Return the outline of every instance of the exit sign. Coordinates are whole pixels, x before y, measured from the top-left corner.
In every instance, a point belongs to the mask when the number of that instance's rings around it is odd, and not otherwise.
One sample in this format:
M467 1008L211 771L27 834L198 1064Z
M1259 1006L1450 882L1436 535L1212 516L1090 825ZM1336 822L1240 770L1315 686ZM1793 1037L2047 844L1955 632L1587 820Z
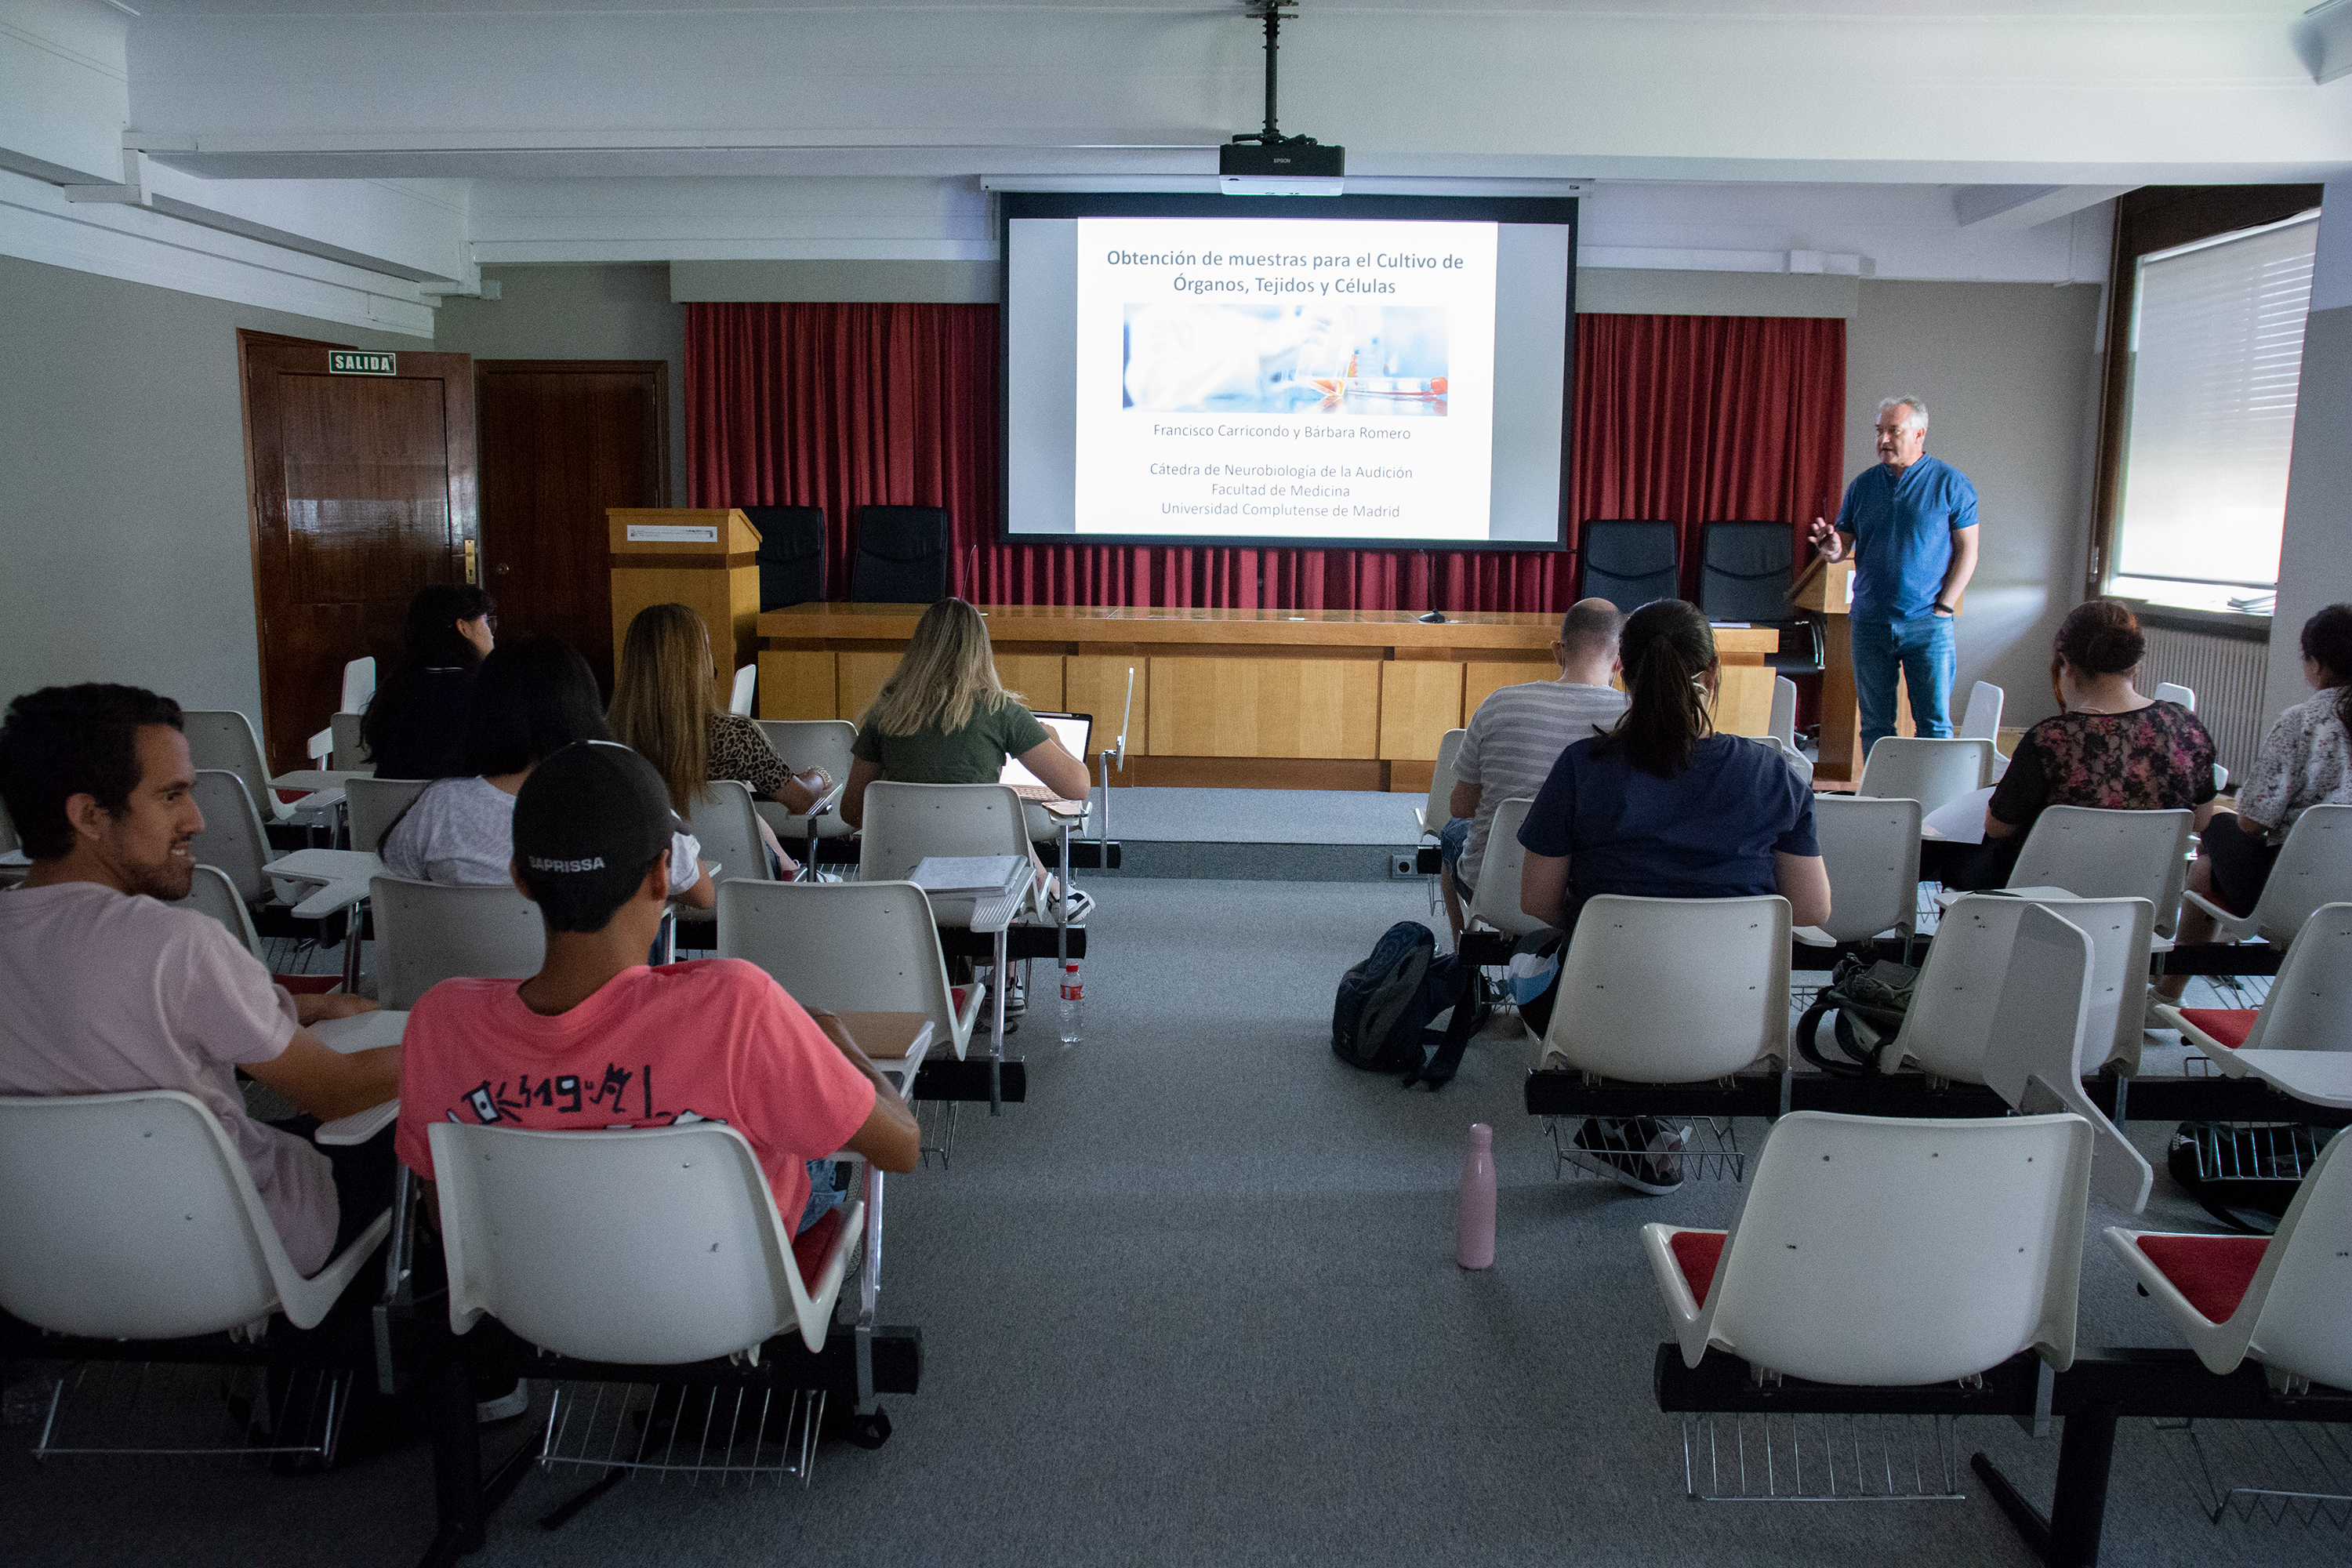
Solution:
M329 368L331 374L397 376L396 353L380 353L351 351L331 351Z

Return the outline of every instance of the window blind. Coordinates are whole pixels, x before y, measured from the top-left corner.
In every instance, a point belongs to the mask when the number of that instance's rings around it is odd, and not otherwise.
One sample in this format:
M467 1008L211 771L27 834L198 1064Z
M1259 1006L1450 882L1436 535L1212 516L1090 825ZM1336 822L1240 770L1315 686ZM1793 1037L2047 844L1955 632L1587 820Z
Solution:
M2147 256L2138 264L2132 324L2130 384L2114 590L2137 597L2221 609L2275 587L2317 222L2315 210L2290 220Z

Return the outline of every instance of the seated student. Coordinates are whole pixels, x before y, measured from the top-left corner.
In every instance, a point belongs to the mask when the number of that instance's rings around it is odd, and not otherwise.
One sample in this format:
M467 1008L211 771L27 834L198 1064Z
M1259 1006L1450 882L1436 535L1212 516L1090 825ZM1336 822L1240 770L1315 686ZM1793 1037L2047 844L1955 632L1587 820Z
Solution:
M2260 898L2290 827L2311 805L2352 804L2352 603L2326 606L2305 624L2300 637L2305 679L2316 695L2284 711L2267 733L2258 756L2237 789L2235 812L2215 811L2201 829L2200 854L2189 875L2189 888L2236 912L2250 913ZM2188 905L2179 916L2179 939L2183 943L2210 942L2218 929L2212 916ZM2159 984L2160 994L2176 999L2185 987L2187 975L2168 975Z
M401 658L364 710L361 725L363 747L379 777L435 779L462 773L476 673L495 645L494 601L487 591L468 584L432 584L417 592L408 607Z
M1612 731L1566 747L1537 795L1518 837L1527 851L1520 905L1528 915L1571 933L1585 902L1599 894L1698 899L1780 894L1791 905L1791 925L1820 925L1831 911L1831 892L1814 830L1811 793L1772 748L1714 732L1707 705L1718 685L1719 667L1708 623L1696 606L1675 599L1644 605L1625 621L1619 645L1630 681L1629 706ZM1572 1161L1648 1194L1678 1188L1683 1132L1640 1117L1624 1122L1589 1119L1576 1136ZM1527 1012L1531 1028L1547 1026L1558 986Z
M562 748L580 740L610 740L594 679L579 653L553 636L528 634L511 638L484 661L476 693L467 742L467 775L442 779L425 790L385 836L381 856L393 876L452 885L503 885L510 880L512 809L515 797L535 765ZM708 909L715 905L715 888L696 858L699 846L681 830L673 858L674 896L691 907Z
M1554 679L1506 686L1486 696L1472 717L1458 754L1449 805L1451 818L1439 837L1448 872L1443 889L1454 939L1460 941L1465 902L1474 896L1495 811L1505 799L1536 795L1565 746L1605 731L1623 711L1627 698L1609 683L1621 667L1617 642L1622 616L1612 602L1589 597L1568 609L1550 651L1559 672Z
M986 624L973 606L958 597L938 601L924 613L900 661L859 725L852 769L842 800L843 818L853 826L862 825L865 787L877 780L940 784L995 783L1008 756L1018 758L1041 782L1065 798L1084 800L1090 789L1085 768L998 679Z
M2194 809L2200 831L2213 812L2215 744L2194 715L2177 704L2152 700L2137 692L2131 679L2144 655L2146 641L2131 611L2112 601L2094 601L2078 606L2064 618L2055 640L2052 679L2063 712L2031 727L2021 740L1987 807L1984 845L1923 855L1922 875L1962 890L2005 886L2034 820L2049 805L2063 805L2113 810Z
M539 906L548 936L545 966L530 980L453 979L420 997L407 1023L398 1156L424 1177L435 1173L427 1128L439 1120L545 1130L592 1130L719 1120L740 1131L754 1148L780 1215L803 1230L831 1204L830 1192L813 1194L808 1163L845 1147L887 1171L910 1171L920 1156L916 1120L833 1014L808 1015L763 971L743 960L716 959L648 968L644 960L664 913L677 822L661 776L637 753L610 742L580 742L546 759L523 785L513 810L514 884Z
M652 762L668 786L674 809L689 817L698 805L713 798L712 781L734 780L745 783L756 798L776 801L793 813L804 813L835 782L821 767L797 776L772 749L754 720L720 710L713 700L713 661L707 626L696 612L683 604L650 605L635 616L625 634L609 717L613 736ZM781 875L788 877L799 869L761 818L761 835Z
M34 866L23 886L0 897L0 1093L63 1097L167 1088L190 1092L209 1108L238 1151L294 1267L312 1275L390 1203L393 1165L386 1136L355 1146L320 1148L309 1137L317 1125L394 1099L400 1091L400 1047L341 1055L318 1039L308 1025L371 1010L374 1004L350 995L289 995L218 920L166 904L189 895L195 866L191 844L205 824L193 798L194 771L176 702L130 686L91 684L39 690L16 699L0 727L0 791ZM234 1075L238 1066L306 1113L280 1125L257 1122L247 1114Z

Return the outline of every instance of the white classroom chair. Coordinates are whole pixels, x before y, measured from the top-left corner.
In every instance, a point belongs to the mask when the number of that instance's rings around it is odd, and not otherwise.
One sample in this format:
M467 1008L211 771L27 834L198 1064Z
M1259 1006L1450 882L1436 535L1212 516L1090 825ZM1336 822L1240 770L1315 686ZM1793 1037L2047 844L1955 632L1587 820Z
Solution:
M227 771L238 776L257 813L267 813L270 820L286 821L294 816L298 806L278 802L269 786L269 775L256 731L247 717L237 710L183 710L183 728L194 766L199 770Z
M1491 822L1486 847L1480 865L1480 875L1465 914L1465 930L1486 929L1516 938L1548 929L1543 922L1525 913L1519 898L1526 852L1517 837L1532 801L1529 797L1513 797L1500 803Z
M2141 1290L2157 1303L2210 1372L2227 1375L2250 1358L2262 1365L2273 1389L2291 1389L2313 1382L2343 1389L2352 1383L2352 1138L2333 1137L2298 1188L2274 1234L2269 1237L2139 1232L2110 1226L2104 1234L2110 1249L2128 1264Z
M74 1097L0 1097L0 1306L27 1323L58 1333L101 1339L168 1340L248 1330L278 1310L298 1329L316 1327L388 1232L389 1214L378 1215L345 1249L308 1279L295 1269L237 1149L203 1101L182 1090L152 1089Z
M751 1352L793 1326L810 1352L820 1351L866 1218L864 1200L850 1199L829 1247L807 1279L751 1144L737 1129L714 1121L656 1129L551 1131L436 1121L428 1130L437 1185L453 1332L464 1335L487 1313L528 1342L562 1356L639 1365L677 1365Z
M930 784L877 781L867 786L860 843L859 880L907 880L925 857L1030 856L1030 841L1019 795L1002 784Z
M1873 746L1855 793L1862 797L1916 799L1926 816L1955 797L1980 788L1991 779L1998 754L1990 741L1886 736Z
M2159 682L2149 694L2152 700L2175 703L2193 713L2197 705L2197 697L2193 689L2184 685L2171 682Z
M2253 910L2242 917L2232 913L2191 889L2183 893L2186 900L2213 917L2218 923L2217 941L2234 943L2257 936L2274 945L2284 946L2305 923L2313 910L2332 900L2352 896L2352 805L2320 805L2307 808L2292 826Z
M757 676L757 667L755 663L740 667L735 672L730 693L730 712L737 716L750 717L753 714Z
M247 950L257 961L266 962L261 943L250 912L227 874L216 867L200 864L194 868L190 894L173 905L217 919Z
M278 855L268 843L259 813L241 777L229 770L198 768L192 795L205 824L191 848L198 863L216 867L227 876L238 896L251 909L261 909L278 900L265 867Z
M1415 810L1417 825L1422 837L1435 838L1451 818L1450 798L1455 780L1455 766L1461 748L1466 736L1466 728L1449 729L1441 736L1433 770L1432 783L1424 803Z
M372 655L347 661L342 675L340 694L339 713L355 717L363 712L377 688L377 662Z
M374 915L377 1001L386 1010L406 1010L435 984L452 977L530 978L544 963L544 925L538 908L510 885L452 886L379 875L370 881L370 900Z
M2156 1010L2167 1026L2179 1029L2186 1042L2214 1060L2226 1076L2242 1077L2250 1069L2238 1054L2242 1051L2352 1051L2352 902L2336 902L2314 910L2288 947L2270 988L2258 1009L2204 1009L2161 1004Z
M338 772L373 773L373 763L367 758L367 751L362 731L362 714L352 711L339 711L331 717L330 731L332 742L328 765Z
M965 1058L985 990L981 986L950 987L929 898L911 881L835 883L728 880L718 889L717 941L719 956L748 960L768 972L802 1006L836 1011L917 1012L931 1019L935 1044L944 1042L959 1060Z
M1917 1120L1796 1111L1774 1122L1727 1232L1645 1224L1641 1237L1686 1366L1696 1367L1711 1348L1740 1357L1756 1370L1845 1386L1910 1386L1973 1377L2031 1348L2057 1372L2071 1366L2092 1155L2091 1128L2066 1113L1990 1120Z
M1955 733L1956 738L1997 742L2000 720L2005 703L2005 692L1999 685L1986 681L1973 683L1962 720Z
M1785 752L1801 755L1795 735L1795 720L1798 692L1794 682L1786 677L1775 675L1768 730L1769 735L1779 742Z
M346 781L345 787L351 847L357 851L379 854L390 830L433 781L382 779L365 776Z
M1885 1072L1912 1065L1937 1078L1962 1083L1986 1083L1986 1062L1998 1037L1998 1010L2027 909L2039 906L2081 930L2090 944L2089 990L2075 1060L2076 1076L2116 1063L2128 1074L2137 1069L2151 943L2151 909L2143 899L2035 900L1996 894L1969 894L1944 909L1901 1028L1880 1059Z
M772 749L796 773L821 766L835 783L836 789L845 782L853 765L856 724L847 721L756 721ZM819 802L821 809L809 814L793 814L781 802L755 802L755 808L784 844L794 845L806 841L809 875L814 878L818 839L851 837L856 830L841 818L837 796L830 804Z
M1775 752L1809 788L1814 773L1813 763L1791 744L1784 742L1775 735L1747 737Z
M2037 816L2005 886L2011 888L2061 888L2081 898L2140 898L2150 902L2158 945L2168 948L2174 933L2187 871L2194 814L2187 809L2164 811L2112 810L2053 805Z
M1813 800L1816 834L1832 890L1832 914L1824 926L1797 928L1796 941L1815 946L1865 942L1891 929L1902 932L1907 952L1916 921L1921 807L1915 800L1823 795Z
M1585 903L1562 958L1558 997L1543 1040L1540 1067L1564 1066L1599 1077L1643 1083L1693 1083L1729 1076L1762 1058L1786 1058L1789 1044L1790 905L1778 895L1722 899L1684 900L1600 895Z
M724 780L710 782L711 797L700 802L686 827L698 842L701 860L717 863L711 874L714 885L735 879L772 883L775 879L749 788L739 781ZM715 931L715 909L709 910L677 908L675 912L680 927L691 926L703 936ZM709 943L698 941L688 945L700 949Z

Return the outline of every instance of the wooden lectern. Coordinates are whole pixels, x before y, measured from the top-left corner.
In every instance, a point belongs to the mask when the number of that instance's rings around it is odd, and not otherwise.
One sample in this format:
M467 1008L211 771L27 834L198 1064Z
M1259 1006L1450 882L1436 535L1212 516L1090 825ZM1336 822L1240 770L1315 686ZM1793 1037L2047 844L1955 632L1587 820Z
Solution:
M760 601L756 552L762 536L741 510L733 509L607 509L616 679L628 626L638 612L653 605L677 602L702 616L712 643L714 692L721 710L729 705L735 669L753 660Z
M1834 563L1815 556L1793 584L1789 596L1794 606L1823 616L1823 669L1820 710L1820 742L1816 768L1816 784L1851 785L1859 783L1864 760L1859 753L1859 725L1849 620L1854 564L1851 557Z

